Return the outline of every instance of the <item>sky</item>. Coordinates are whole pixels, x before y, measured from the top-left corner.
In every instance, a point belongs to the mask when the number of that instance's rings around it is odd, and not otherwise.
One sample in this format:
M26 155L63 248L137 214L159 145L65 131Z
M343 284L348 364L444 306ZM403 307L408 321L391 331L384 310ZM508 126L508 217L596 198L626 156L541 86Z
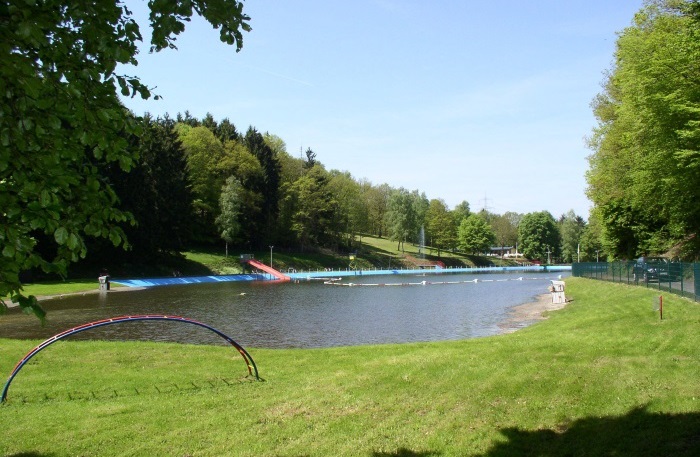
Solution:
M613 61L617 33L630 25L643 0L430 0L354 0L244 1L244 10L251 18L252 31L245 34L241 52L220 42L217 31L199 17L188 24L175 43L179 48L149 55L145 0L126 0L140 24L145 42L137 67L121 68L122 73L140 77L162 100L124 99L125 105L137 114L174 115L187 112L200 119L210 112L216 120L229 119L243 133L249 126L282 137L290 154L297 157L309 147L326 168L350 172L354 178L424 192L429 199L442 198L450 208L466 200L473 211L485 209L495 213L549 211L555 218L571 210L587 219L591 204L585 196L588 149L585 140L596 124L590 105Z

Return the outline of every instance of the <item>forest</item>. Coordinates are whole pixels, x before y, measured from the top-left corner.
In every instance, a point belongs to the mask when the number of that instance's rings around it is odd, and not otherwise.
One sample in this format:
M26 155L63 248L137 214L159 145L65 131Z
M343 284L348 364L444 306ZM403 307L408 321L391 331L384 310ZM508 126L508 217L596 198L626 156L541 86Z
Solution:
M196 120L188 112L173 119L167 117L154 119L147 115L137 120L141 125L141 134L128 141L137 159L128 173L113 165L103 170L102 177L119 198L119 206L134 223L123 228L130 247L126 251L99 240L88 248L89 255L138 263L197 247L221 247L222 251L246 252L266 249L269 245L302 252L325 248L344 253L355 251L363 234L395 240L397 252L403 250L404 243L418 243L419 233L424 233L425 244L440 256L442 250L479 254L489 253L492 246L515 246L530 259L567 261L576 260L579 243L587 225L581 217L571 212L556 219L546 211L524 215L513 212L494 214L484 210L473 212L467 200L450 209L442 198L429 199L423 191L392 187L389 183L376 184L354 177L347 171L327 170L311 147L296 158L289 153L283 140L270 133L261 133L251 126L243 133L227 119L217 121L211 114Z
M134 144L141 158L135 173L108 175L124 206L140 224L125 230L135 252L151 255L163 250L181 250L192 244L217 245L223 243L238 250L261 249L272 244L302 251L324 247L343 252L352 251L363 234L393 239L399 251L406 242L416 243L422 230L427 244L436 250L487 253L491 246L514 246L529 259L562 262L630 259L649 254L692 260L697 259L700 222L700 81L700 2L683 0L647 0L628 27L619 33L613 66L606 72L601 91L590 103L598 123L586 141L590 149L587 193L594 206L586 219L572 211L555 217L546 211L528 214L513 212L495 214L470 207L466 200L450 209L442 198L428 198L423 190L392 187L391 183L373 183L339 170L327 170L313 149L292 155L281 138L249 127L244 134L226 119L218 121L209 115L202 119L178 114L175 120L143 118L145 136Z

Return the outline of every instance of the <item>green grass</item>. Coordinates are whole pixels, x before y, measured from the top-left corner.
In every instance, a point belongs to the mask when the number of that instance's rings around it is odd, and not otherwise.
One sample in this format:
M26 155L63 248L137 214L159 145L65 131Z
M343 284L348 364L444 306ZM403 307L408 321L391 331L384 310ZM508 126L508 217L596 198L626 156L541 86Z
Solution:
M50 281L39 283L23 284L23 294L28 295L43 296L57 294L68 294L100 289L97 277L94 279L82 279L59 281Z
M491 456L700 455L700 305L675 296L664 295L664 321L652 309L653 290L580 279L568 279L567 295L575 300L547 320L512 334L464 341L304 350L268 350L249 348L265 382L249 381L241 357L232 348L148 343L60 342L44 350L21 371L11 386L8 404L0 406L0 454L12 456L116 455L183 456ZM0 373L7 373L37 341L0 340Z

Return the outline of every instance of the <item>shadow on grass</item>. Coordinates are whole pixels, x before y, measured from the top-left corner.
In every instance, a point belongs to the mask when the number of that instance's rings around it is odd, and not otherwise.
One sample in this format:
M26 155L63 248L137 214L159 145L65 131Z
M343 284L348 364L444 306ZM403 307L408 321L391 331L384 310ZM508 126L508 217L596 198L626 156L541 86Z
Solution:
M574 456L700 456L700 413L671 414L659 413L649 413L644 406L632 410L622 417L585 418L563 425L553 430L541 430L531 431L514 428L506 428L501 430L507 441L496 444L481 457L527 456L532 455L543 457Z
M440 454L429 451L427 452L420 452L412 451L405 448L401 448L394 452L375 452L371 455L374 457L430 457L437 456Z
M52 457L56 454L49 454L33 452L23 452L21 453L8 455L7 457Z

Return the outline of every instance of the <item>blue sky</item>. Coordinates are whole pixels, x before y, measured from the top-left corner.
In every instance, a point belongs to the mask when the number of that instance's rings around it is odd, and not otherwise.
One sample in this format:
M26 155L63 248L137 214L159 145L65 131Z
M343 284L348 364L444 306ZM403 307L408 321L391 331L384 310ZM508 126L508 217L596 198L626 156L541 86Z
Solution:
M549 211L556 217L571 209L587 218L590 204L585 195L588 150L584 140L596 123L589 106L612 62L617 33L629 25L643 0L605 0L459 1L367 0L345 1L297 0L292 2L252 0L244 2L253 30L245 34L242 52L218 42L218 32L199 18L191 22L177 41L178 51L167 50L157 54L140 53L139 67L122 69L127 74L138 76L164 98L158 101L124 100L136 114L175 115L186 110L199 119L209 112L218 120L228 117L242 132L249 126L280 136L293 156L310 146L327 169L348 170L355 178L425 192L428 198L442 198L451 208L465 199L474 211L486 207L495 213ZM145 13L145 1L127 1L137 17Z

